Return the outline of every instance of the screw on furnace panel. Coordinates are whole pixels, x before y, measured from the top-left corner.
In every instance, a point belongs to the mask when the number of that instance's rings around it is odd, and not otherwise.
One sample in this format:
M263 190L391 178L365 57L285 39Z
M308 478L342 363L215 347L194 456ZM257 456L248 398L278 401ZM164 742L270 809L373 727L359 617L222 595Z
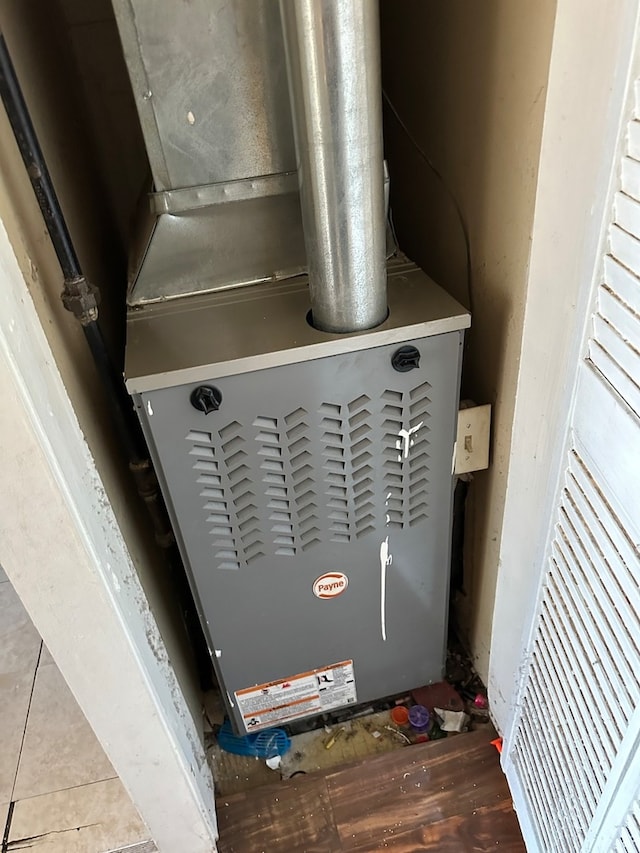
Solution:
M190 394L190 401L193 407L202 412L206 415L219 409L222 399L222 395L219 389L213 386L199 386Z
M394 352L391 358L391 362L393 369L399 372L406 372L420 367L420 352L416 347L410 346L403 346Z

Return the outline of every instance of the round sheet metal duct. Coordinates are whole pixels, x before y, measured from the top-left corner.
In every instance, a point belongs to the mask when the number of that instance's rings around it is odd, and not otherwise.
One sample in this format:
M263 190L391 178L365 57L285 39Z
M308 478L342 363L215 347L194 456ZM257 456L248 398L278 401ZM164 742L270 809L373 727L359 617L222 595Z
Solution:
M387 314L384 192L378 4L373 0L280 0L293 114L313 323L320 330L343 333L367 329L382 323Z

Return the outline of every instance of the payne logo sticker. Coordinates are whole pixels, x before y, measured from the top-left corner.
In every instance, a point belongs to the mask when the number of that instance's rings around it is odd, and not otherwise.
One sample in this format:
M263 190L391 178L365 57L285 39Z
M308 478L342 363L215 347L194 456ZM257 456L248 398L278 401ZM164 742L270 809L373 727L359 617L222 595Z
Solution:
M314 581L313 588L313 592L315 596L321 599L331 599L340 595L347 589L348 583L348 578L344 573L338 572L331 572L322 575Z

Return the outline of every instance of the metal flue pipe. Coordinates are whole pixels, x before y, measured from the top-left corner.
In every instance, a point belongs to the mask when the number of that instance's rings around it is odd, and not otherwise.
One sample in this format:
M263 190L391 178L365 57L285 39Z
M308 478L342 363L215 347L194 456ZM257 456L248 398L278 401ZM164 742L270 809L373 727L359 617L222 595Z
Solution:
M325 331L343 333L367 329L379 325L387 316L384 191L378 3L373 0L280 0L294 124L313 325Z

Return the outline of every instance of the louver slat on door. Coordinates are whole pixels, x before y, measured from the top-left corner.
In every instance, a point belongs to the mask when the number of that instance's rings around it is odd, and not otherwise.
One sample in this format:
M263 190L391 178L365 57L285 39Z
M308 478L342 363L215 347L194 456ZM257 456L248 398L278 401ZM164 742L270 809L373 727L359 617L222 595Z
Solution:
M636 853L640 848L640 804L637 800L628 816L626 824L622 829L615 848L616 853Z
M530 663L529 680L515 741L514 759L531 801L541 838L547 851L580 850L634 708L640 700L640 654L635 640L640 634L640 593L634 573L638 555L622 524L582 458L574 450L570 453L536 637Z
M619 180L610 221L605 223L608 244L596 282L596 302L587 344L587 358L579 364L567 460L557 504L546 569L520 702L520 709L509 752L526 800L529 817L544 853L610 853L629 853L640 850L640 805L617 802L625 821L623 827L612 818L603 838L602 828L625 771L619 756L628 755L637 732L640 689L640 557L638 545L637 494L640 400L640 121L632 120L628 126L627 151L619 163Z
M640 271L640 168L638 143L640 122L634 121L629 124L633 129L629 136L629 155L623 158L620 191L616 193L614 203L614 220L609 233L609 253L604 262L603 278L598 291L597 304L592 338L589 343L589 356L592 362L634 411L640 415L640 279L638 275Z

